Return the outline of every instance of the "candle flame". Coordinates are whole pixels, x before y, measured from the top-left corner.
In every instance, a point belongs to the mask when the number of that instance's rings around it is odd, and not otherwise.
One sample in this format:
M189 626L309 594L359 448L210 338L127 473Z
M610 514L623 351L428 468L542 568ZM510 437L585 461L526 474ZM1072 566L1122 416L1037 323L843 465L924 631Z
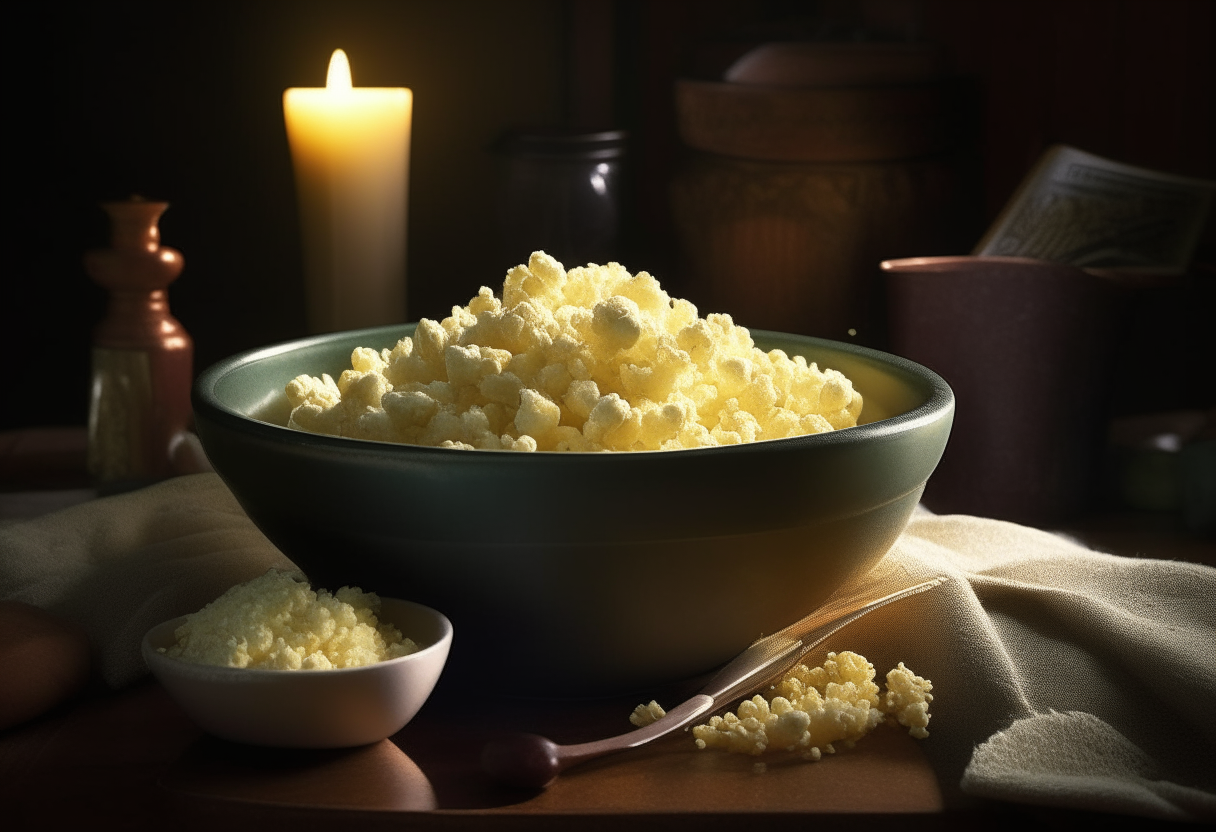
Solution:
M343 49L336 49L333 53L328 68L326 88L330 90L351 90L352 82L349 61Z

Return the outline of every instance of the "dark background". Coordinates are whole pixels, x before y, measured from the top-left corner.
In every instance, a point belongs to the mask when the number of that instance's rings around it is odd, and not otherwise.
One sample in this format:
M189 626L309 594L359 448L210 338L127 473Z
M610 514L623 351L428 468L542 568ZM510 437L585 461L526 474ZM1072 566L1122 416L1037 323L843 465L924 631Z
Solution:
M0 316L0 349L8 359L0 429L86 422L90 332L104 314L104 293L90 283L80 264L83 251L106 244L108 232L98 201L138 194L172 203L161 224L163 242L184 252L186 269L170 291L172 309L196 341L196 370L239 350L305 335L299 231L280 96L290 86L321 86L331 50L345 48L358 86L409 86L415 94L409 241L410 318L440 317L529 255L523 250L507 263L493 247L493 144L505 130L526 126L622 127L632 131L630 233L620 259L630 270L650 270L673 292L697 300L697 275L680 273L665 192L682 152L673 122L672 81L679 76L715 76L750 47L770 39L890 37L943 43L975 99L962 141L970 178L957 206L962 220L957 251L908 250L906 256L966 252L1044 149L1058 141L1125 162L1196 177L1216 178L1216 3L1203 0L891 0L816 2L469 0L188 2L100 2L89 5L41 4L9 31L20 48L8 52L8 264ZM1210 230L1191 276L1168 286L1140 290L1120 349L1127 364L1115 408L1120 413L1216 405L1209 331L1216 303Z

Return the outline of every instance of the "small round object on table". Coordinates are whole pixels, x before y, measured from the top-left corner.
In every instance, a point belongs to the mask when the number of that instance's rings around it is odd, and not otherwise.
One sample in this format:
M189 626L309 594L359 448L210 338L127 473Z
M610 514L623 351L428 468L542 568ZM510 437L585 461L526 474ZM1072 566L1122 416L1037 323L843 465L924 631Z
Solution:
M0 730L18 725L44 713L77 693L89 678L90 654L87 634L77 625L32 605L13 601L0 601L0 664L4 669L4 682L0 687Z

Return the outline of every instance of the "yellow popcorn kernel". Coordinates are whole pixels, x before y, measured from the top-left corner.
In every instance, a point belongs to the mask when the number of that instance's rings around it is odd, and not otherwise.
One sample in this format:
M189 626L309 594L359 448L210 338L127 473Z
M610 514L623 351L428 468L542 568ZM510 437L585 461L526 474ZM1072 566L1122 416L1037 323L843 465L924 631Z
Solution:
M285 391L292 406L297 407L304 404L311 404L323 408L333 407L341 401L341 392L328 374L319 379L305 375L298 376L288 384Z
M687 300L677 298L670 301L671 307L665 318L665 326L668 333L675 335L698 320L698 311L696 306Z
M576 308L591 309L601 298L600 292L601 282L596 271L588 268L577 267L568 271L562 293L565 308L572 311Z
M570 426L559 425L550 437L553 444L553 450L582 452L591 451L600 449L587 440L578 428Z
M878 687L873 681L875 677L875 668L864 657L852 652L845 651L840 653L829 653L823 667L830 682L854 685L861 695L868 699L875 707L878 703Z
M930 692L933 687L930 681L913 673L901 661L898 666L887 674L887 691L882 700L882 710L894 720L908 728L911 735L919 739L928 737L927 727L930 717L928 708L934 697Z
M560 422L560 409L558 405L546 398L536 390L525 388L521 391L521 402L513 423L521 435L527 434L537 440L538 445Z
M463 425L460 415L448 406L441 406L422 432L419 440L430 445L439 445L446 441L465 443Z
M371 349L361 347L353 350L351 357L352 369L360 373L381 373L386 365L379 353Z
M753 719L766 719L770 712L769 707L769 703L761 696L757 694L752 699L741 701L737 709L737 714L740 720Z
M607 349L614 351L629 349L637 342L642 332L639 307L632 299L617 295L599 303L594 307L591 329Z
M643 727L652 724L666 715L665 711L655 700L651 700L648 704L639 704L630 715L629 720L635 727Z
M429 396L442 405L451 405L456 401L456 397L450 384L444 381L435 380L429 383L423 388Z
M677 335L676 342L678 347L688 353L690 359L702 368L707 368L715 353L713 334L707 322L703 320L697 320L682 328Z
M399 340L386 357L386 363L390 363L401 358L406 357L412 353L413 345L412 337L406 337Z
M413 391L401 392L395 391L385 395L382 402L385 411L398 430L413 428L422 429L438 411L439 403L424 391Z
M348 435L354 438L377 441L394 441L397 432L388 414L383 409L375 408L358 415L348 430Z
M555 401L561 401L565 395L572 380L572 376L566 366L561 363L554 363L546 366L536 373L534 380L538 389L551 399Z
M537 444L535 439L527 434L517 438L513 437L508 434L504 434L500 437L503 450L509 450L523 452L535 452L537 449Z
M778 395L771 376L762 374L754 377L738 395L740 408L756 416L766 414L776 405Z
M625 423L629 418L631 411L629 404L614 392L605 396L601 397L588 415L583 431L584 435L590 440L604 444L604 438Z
M442 378L444 368L442 362L428 363L419 353L415 351L410 354L394 361L386 371L386 377L395 388L410 383L420 383L425 384Z
M452 306L450 315L441 321L441 327L447 334L449 342L456 337L465 329L476 321L476 317L466 307Z
M518 265L508 270L503 282L502 295L504 308L510 309L519 303L528 299L530 295L524 285L534 277L529 267L525 265Z
M696 368L687 352L677 347L671 338L666 336L660 339L655 351L654 372L647 382L645 393L647 397L656 402L664 402L677 395L678 391L688 386L690 381L695 380Z
M803 433L801 421L796 413L781 407L776 407L769 411L766 418L761 423L761 436L765 439L776 439L797 436Z
M523 300L511 307L512 314L519 317L524 325L521 331L521 335L543 327L553 319L544 306L529 300Z
M753 415L740 407L738 400L733 398L727 400L725 408L719 412L718 426L714 430L715 437L719 431L739 434L743 442L754 442L760 434L759 424Z
M817 413L811 413L802 417L799 421L801 431L803 434L810 435L818 433L828 432L834 429L831 423L821 415Z
M413 335L414 345L412 354L428 365L437 368L442 366L444 350L447 344L448 335L441 325L432 320L424 318L419 323Z
M798 368L794 361L781 349L773 349L766 354L775 384L782 389L789 389L797 375Z
M861 415L864 405L863 396L854 388L852 399L848 405L847 410L852 421L850 426L856 425Z
M507 350L515 355L527 350L529 343L529 336L525 320L511 308L502 315L496 322L496 333L497 337L494 342L489 342L485 345Z
M476 386L484 376L498 374L502 372L512 358L508 351L485 347L452 344L445 348L444 358L447 380L449 384L461 386Z
M650 380L654 373L654 369L649 366L640 366L633 364L621 364L619 370L619 374L622 390L625 397L631 401L651 398L645 394L648 389Z
M481 447L487 433L495 442L497 448L497 432L491 428L490 420L482 408L474 405L460 413L463 435L469 438L476 447Z
M726 398L737 398L751 381L754 370L754 364L746 358L736 355L720 355L715 362L718 381L717 385L720 395Z
M289 418L288 424L289 428L318 433L336 434L340 432L340 426L327 424L330 420L326 418L326 411L319 406L311 403L305 402L294 407Z
M601 398L599 389L595 381L576 379L570 383L566 394L563 398L563 402L571 413L579 419L585 421L599 402Z
M696 745L699 749L718 748L739 753L759 755L767 748L767 738L762 726L752 719L751 726L729 713L724 717L712 717L708 724L694 727L693 732Z
M716 443L711 432L699 423L691 419L685 423L676 439L665 449L711 447Z
M593 379L588 364L594 364L593 360L585 360L583 356L578 356L568 361L566 364L567 369L573 379L583 381Z
M778 698L773 701L773 714L775 718L765 727L769 747L789 751L806 746L810 739L810 716L806 711L795 709L785 700Z
M459 450L477 450L476 446L457 440L444 440L437 445L441 447Z
M648 273L643 271L623 280L617 289L619 294L632 300L638 308L654 316L665 314L670 307L670 298L655 279Z
M479 290L477 295L471 300L468 306L469 311L478 319L484 314L497 314L501 312L502 308L501 304L489 287L483 286Z
M542 252L535 252L530 255L528 267L532 274L535 282L529 281L529 285L537 287L530 290L529 294L534 297L556 294L560 295L560 291L566 280L566 272L561 263L551 256Z
M794 380L787 394L788 406L804 415L820 415L820 403L823 386L823 378L816 371L808 369L805 374L801 375Z
M345 405L352 410L367 407L379 407L381 400L385 394L389 392L389 385L385 377L374 372L360 373L349 369L343 373L338 382L338 387L342 394Z
M842 409L832 413L827 413L824 417L834 431L855 425L855 421L847 409Z
M579 357L582 352L586 347L575 338L570 331L560 331L557 335L553 337L546 352L546 357L549 364L565 364Z
M396 388L413 381L430 381L429 370L425 368L425 363L417 360L411 362L413 343L412 339L407 338L400 341L386 357L386 367L384 371L384 375L391 385ZM427 377L421 378L416 377L417 372L420 368Z
M852 387L848 379L836 373L831 373L827 378L820 392L819 406L822 412L830 412L846 409L852 397Z
M688 407L678 403L669 403L661 406L651 405L643 409L641 420L642 435L641 440L646 449L659 450L663 444L677 436L688 419Z
M508 371L512 372L524 382L526 386L535 386L535 379L537 375L545 366L545 360L543 346L532 345L527 351L514 353L507 367Z
M504 372L498 375L488 375L481 380L478 385L478 390L488 401L495 402L512 407L518 407L523 383L521 379L512 372Z
M642 433L641 422L642 410L638 408L631 408L629 418L615 430L607 435L605 447L615 451L644 450L641 443Z

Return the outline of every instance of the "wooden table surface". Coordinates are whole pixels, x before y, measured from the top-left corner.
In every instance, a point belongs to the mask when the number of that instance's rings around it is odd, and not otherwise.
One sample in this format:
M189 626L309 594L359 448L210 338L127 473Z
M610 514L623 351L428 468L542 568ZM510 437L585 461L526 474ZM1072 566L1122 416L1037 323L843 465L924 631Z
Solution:
M628 818L632 824L669 828L679 815L698 826L727 826L760 816L770 820L824 813L899 814L911 816L943 812L943 795L918 743L902 731L882 727L854 747L816 763L773 757L758 771L757 758L696 749L687 733L569 770L546 790L521 790L498 785L479 771L480 749L495 727L537 729L558 740L591 739L628 729L628 700L558 703L494 701L494 690L440 689L410 725L388 740L356 749L321 751L261 749L214 739L197 729L156 682L148 681L118 694L96 693L0 736L0 792L5 809L32 825L93 819L114 827L141 828L170 821L191 828L290 822L294 828L318 828L340 817L344 828L372 828L408 820L409 828L482 829L579 820L580 828Z
M546 702L513 700L490 679L470 681L446 677L415 719L394 737L366 747L335 751L287 751L240 746L210 737L197 728L151 678L117 694L95 687L43 715L0 733L0 806L21 830L87 823L90 828L144 829L170 824L190 829L311 828L526 829L727 829L809 824L846 813L850 822L895 822L902 828L969 828L978 823L1004 828L1032 823L1072 827L1096 816L983 801L962 801L952 784L939 784L920 743L902 731L883 726L855 746L815 763L770 754L760 758L696 749L687 733L570 770L546 790L518 790L496 784L479 770L480 749L496 730L525 730L565 743L592 740L626 731L635 699ZM1184 559L1216 565L1216 545L1188 533L1168 517L1115 513L1082 519L1065 529L1090 544L1118 554ZM91 496L72 462L63 454L30 493L14 493L13 484L40 470L37 465L7 465L0 496L8 513L37 512ZM688 690L670 690L659 700L672 705Z

